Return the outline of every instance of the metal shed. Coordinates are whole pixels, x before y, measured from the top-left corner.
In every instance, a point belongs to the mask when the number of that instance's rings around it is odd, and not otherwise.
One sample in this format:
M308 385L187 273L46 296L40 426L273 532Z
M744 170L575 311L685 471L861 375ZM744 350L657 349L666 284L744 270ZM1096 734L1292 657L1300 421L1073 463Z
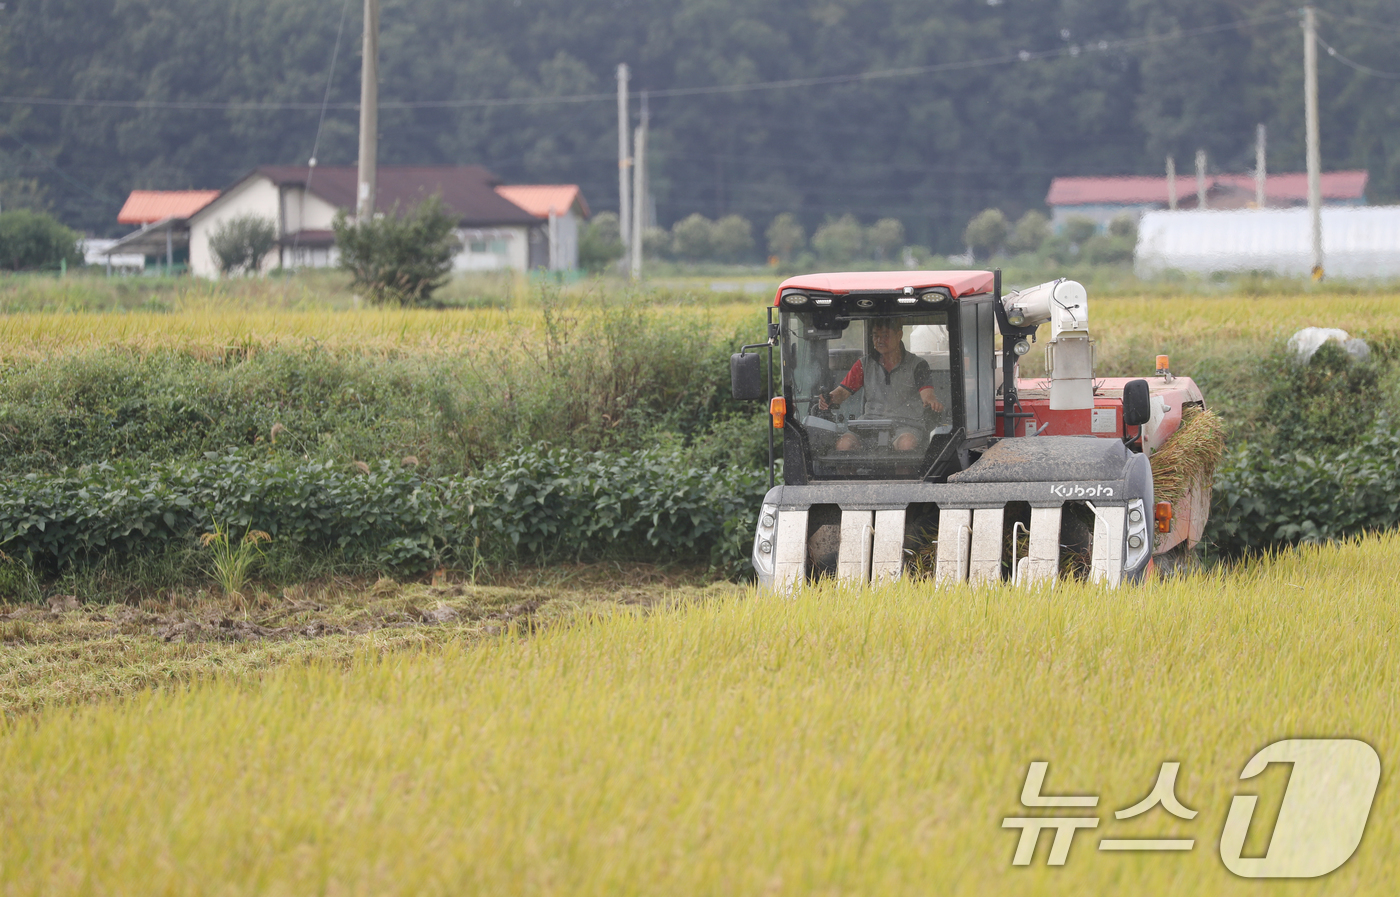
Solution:
M1141 219L1134 263L1139 276L1150 276L1171 270L1205 273L1261 271L1290 276L1307 276L1312 268L1309 213L1306 208L1203 211L1149 211ZM1325 271L1330 278L1400 278L1400 206L1372 206L1368 207L1325 207L1321 210Z

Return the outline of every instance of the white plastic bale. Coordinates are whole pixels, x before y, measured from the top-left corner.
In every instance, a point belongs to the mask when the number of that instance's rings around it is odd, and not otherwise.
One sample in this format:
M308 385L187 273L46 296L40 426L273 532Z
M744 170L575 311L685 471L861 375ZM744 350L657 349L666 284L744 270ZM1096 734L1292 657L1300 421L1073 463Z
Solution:
M905 532L906 509L880 510L875 512L874 537L871 559L871 581L875 583L896 581L901 577L903 568L903 552Z
M837 576L839 580L862 583L869 582L870 572L874 516L872 511L843 511L841 518L840 542L837 567Z
M969 581L973 583L996 582L1000 580L1002 559L1004 508L984 508L973 511L973 518L969 565Z
M774 584L777 591L788 591L805 581L806 571L808 510L784 510L779 513L774 549Z
M936 561L935 582L939 585L965 581L968 573L968 561L971 542L972 511L968 509L940 509Z
M1052 580L1058 575L1062 508L1058 506L1046 508L1032 508L1028 552L1019 581L1026 585L1045 580Z
M1123 569L1126 507L1100 507L1095 510L1095 521L1092 550L1091 581L1103 582L1114 588L1121 583Z

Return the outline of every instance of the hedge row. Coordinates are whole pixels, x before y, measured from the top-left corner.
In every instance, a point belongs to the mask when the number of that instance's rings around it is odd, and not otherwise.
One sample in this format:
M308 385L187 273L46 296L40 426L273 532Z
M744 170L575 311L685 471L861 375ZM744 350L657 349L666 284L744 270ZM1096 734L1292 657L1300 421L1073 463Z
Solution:
M743 567L767 472L741 468L704 470L685 467L676 455L655 450L616 455L559 450L516 453L470 477L421 477L413 470L383 462L366 470L321 462L254 459L240 453L208 454L200 462L145 465L102 464L52 475L27 475L0 487L0 549L46 575L103 557L157 549L211 530L215 522L239 534L249 528L264 530L276 540L312 550L339 551L347 559L391 569L420 570L444 563L470 565L482 560L617 557L704 560L730 574Z

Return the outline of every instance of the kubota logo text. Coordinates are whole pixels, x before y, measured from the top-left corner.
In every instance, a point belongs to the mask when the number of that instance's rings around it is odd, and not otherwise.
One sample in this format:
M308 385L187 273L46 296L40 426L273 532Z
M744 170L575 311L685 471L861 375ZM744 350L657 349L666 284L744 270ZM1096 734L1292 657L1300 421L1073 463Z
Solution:
M1098 498L1103 497L1110 498L1114 497L1114 487L1103 484L1086 486L1081 484L1057 484L1050 487L1051 494L1056 497L1065 499Z

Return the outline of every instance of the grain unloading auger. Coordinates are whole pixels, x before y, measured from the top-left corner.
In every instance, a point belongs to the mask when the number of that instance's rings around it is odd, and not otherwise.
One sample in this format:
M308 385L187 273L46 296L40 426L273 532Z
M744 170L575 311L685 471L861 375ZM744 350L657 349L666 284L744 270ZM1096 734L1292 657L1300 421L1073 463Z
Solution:
M1192 379L1172 376L1162 355L1153 378L1095 378L1087 296L1081 284L1063 279L1002 296L999 271L819 273L791 278L781 285L769 313L768 341L744 348L730 360L734 397L770 400L770 465L774 431L782 430L782 484L772 487L762 503L752 561L762 587L785 589L800 581L830 575L859 582L895 580L914 570L942 584L966 581L1031 583L1071 575L1115 585L1181 559L1201 536L1209 506L1209 476L1176 475L1169 501L1155 494L1150 459L1204 402ZM1018 380L1018 364L1042 323L1050 323L1046 379ZM761 363L765 347L769 364L766 385Z

